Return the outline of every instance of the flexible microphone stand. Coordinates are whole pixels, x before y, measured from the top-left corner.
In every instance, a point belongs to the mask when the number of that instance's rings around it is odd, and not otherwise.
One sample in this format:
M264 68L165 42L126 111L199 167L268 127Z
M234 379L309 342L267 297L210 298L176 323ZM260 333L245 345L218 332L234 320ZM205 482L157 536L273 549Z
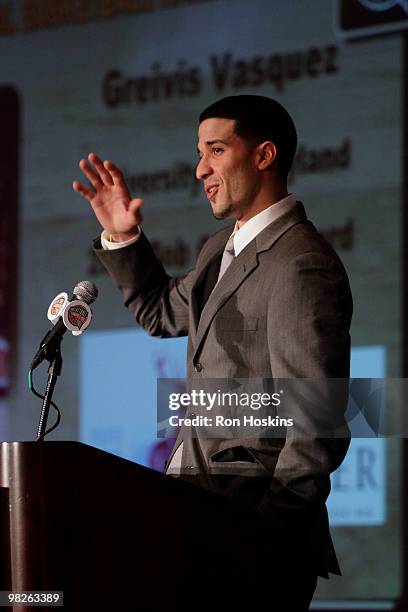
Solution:
M52 402L52 396L58 377L61 373L62 367L62 363L61 346L62 336L46 347L43 348L45 357L50 363L48 370L48 376L47 383L38 425L37 434L37 442L43 441L47 432L46 430L50 406Z

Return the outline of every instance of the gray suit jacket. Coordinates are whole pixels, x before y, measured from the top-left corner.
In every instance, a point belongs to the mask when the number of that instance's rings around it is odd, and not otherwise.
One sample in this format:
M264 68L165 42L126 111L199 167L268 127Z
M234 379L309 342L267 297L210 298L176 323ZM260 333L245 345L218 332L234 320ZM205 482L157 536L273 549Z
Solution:
M188 335L188 377L194 384L207 379L294 379L347 379L349 375L352 301L347 275L338 256L307 219L303 206L299 201L296 207L267 226L233 261L219 283L215 286L224 248L232 228L225 228L208 239L200 253L195 268L182 278L169 278L144 235L135 243L121 250L103 251L98 240L94 243L96 253L122 292L125 304L133 313L136 319L152 336L167 337ZM192 436L188 428L182 428L174 448L183 442L182 469L185 478L239 500L266 516L274 524L297 532L310 553L310 562L323 577L327 572L340 573L329 532L325 502L330 490L329 474L342 463L349 444L348 431L343 419L347 402L346 393L341 393L325 415L327 427L343 432L339 437L321 438L313 430L307 435L286 434L283 438L208 439Z

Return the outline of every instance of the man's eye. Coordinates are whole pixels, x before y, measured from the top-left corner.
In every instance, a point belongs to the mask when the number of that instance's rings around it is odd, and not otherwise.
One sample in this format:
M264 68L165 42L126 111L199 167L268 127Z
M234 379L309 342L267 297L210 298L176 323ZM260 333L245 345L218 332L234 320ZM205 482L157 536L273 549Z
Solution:
M213 149L212 150L215 155L219 155L223 150L222 148L217 147L213 147Z

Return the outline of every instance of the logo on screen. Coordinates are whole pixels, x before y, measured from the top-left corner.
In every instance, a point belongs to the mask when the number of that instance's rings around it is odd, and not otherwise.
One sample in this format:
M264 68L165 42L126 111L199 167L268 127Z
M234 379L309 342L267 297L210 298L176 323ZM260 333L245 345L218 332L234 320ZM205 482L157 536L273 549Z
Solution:
M400 6L408 15L408 0L358 0L360 4L369 10L378 12L385 11L389 10L395 6Z

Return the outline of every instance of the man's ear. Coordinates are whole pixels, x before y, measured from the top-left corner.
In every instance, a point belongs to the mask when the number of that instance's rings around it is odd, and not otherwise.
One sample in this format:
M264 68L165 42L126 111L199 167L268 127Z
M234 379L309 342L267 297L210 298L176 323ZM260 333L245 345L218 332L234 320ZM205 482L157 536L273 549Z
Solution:
M257 150L257 155L256 159L258 168L260 170L270 170L275 159L276 159L277 153L276 147L272 141L266 141L258 145Z

